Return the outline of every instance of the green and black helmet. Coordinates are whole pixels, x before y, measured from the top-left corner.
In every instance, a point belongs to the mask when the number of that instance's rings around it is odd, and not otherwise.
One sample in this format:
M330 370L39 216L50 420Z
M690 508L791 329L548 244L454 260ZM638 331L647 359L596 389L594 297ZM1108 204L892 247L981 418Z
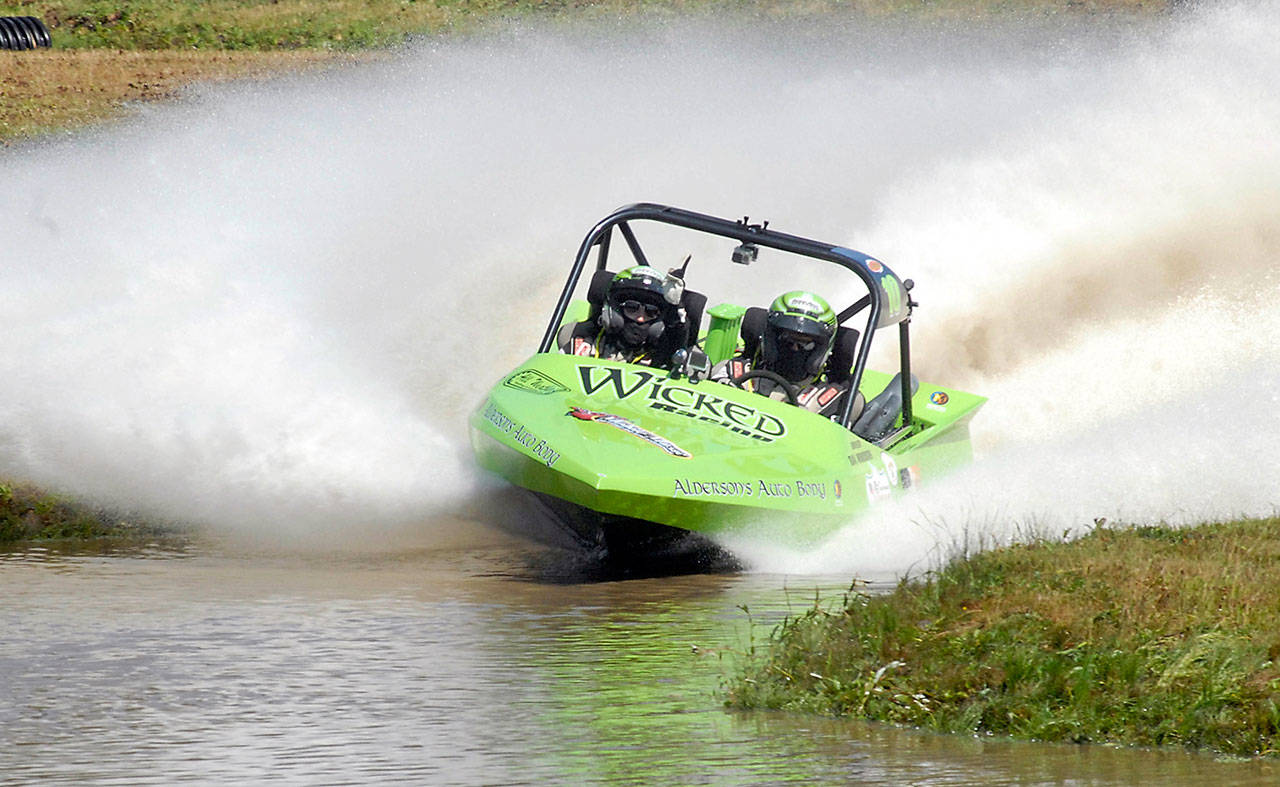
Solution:
M782 294L771 303L761 348L763 368L775 371L793 383L801 384L811 382L820 374L832 347L837 327L837 314L823 298L811 292L798 290Z
M609 285L601 314L601 323L606 332L620 336L626 344L634 346L656 341L662 336L671 305L668 299L668 277L656 269L645 266L635 266L619 272Z

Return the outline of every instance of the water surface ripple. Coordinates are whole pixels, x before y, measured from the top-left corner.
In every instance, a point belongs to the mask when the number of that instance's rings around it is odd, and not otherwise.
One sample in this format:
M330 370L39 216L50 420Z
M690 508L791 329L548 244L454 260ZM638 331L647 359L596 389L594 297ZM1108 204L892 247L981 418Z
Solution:
M41 549L0 555L0 583L6 603L0 615L0 781L7 783L154 784L180 783L702 784L862 783L871 784L1126 784L1156 779L1168 784L1270 782L1274 767L1180 754L966 739L790 714L728 712L721 707L717 686L751 636L743 606L762 625L809 605L816 587L837 594L842 579L764 575L705 575L574 583L562 573L547 581L547 557L513 545L375 555L263 554L200 544L183 550L79 555Z

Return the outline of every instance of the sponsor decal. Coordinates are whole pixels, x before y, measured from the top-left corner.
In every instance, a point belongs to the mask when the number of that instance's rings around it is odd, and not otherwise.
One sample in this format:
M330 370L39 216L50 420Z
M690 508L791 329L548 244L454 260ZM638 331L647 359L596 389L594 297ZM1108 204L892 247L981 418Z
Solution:
M888 477L884 470L879 468L875 468L865 476L866 493L869 502L875 503L892 495L892 487Z
M865 477L866 493L869 502L874 503L887 498L891 496L894 487L901 485L905 488L910 485L912 468L904 469L900 472L893 457L887 453L882 452L880 456L882 467L872 467Z
M891 270L880 261L843 247L831 247L832 252L863 264L868 272L875 276L883 296L882 301L883 307L878 327L885 327L901 319L907 306L903 287Z
M753 497L753 481L699 481L687 479L675 479L674 497L686 496L691 497Z
M762 480L704 481L676 478L674 482L673 497L714 497L811 498L826 499L827 487L825 483L817 483L798 480L793 483L784 481L780 482Z
M560 457L560 453L552 449L546 440L540 439L521 424L512 419L504 413L491 401L487 401L482 416L500 431L512 438L515 442L531 452L536 457L545 463L548 468L552 467Z
M797 310L815 317L821 315L822 311L821 306L814 301L803 296L797 296L788 303L790 309Z
M761 479L758 483L758 488L759 494L763 497L784 497L788 498L792 497L793 492L790 484L786 482L767 482Z
M633 270L633 275L638 276L646 280L651 279L655 281L661 281L665 276L658 270L648 266L636 266Z
M839 386L831 385L822 385L822 386L811 388L800 395L799 401L802 406L809 408L816 400L817 408L813 411L820 412L826 407L842 392Z
M842 483L837 479L832 481L833 498L839 502L842 498Z
M914 465L900 470L900 485L905 489L911 488L919 484L921 477L921 472L918 466Z
M871 452L863 450L858 452L858 443L852 443L851 448L857 453L850 453L849 460L852 465L857 466L857 465L871 461L872 457Z
M826 484L801 481L797 481L795 485L798 497L815 497L826 500Z
M931 403L938 405L945 405L949 402L949 397L947 393L943 391L935 391L930 396Z
M540 371L527 369L515 373L504 381L504 386L541 395L545 395L568 391L568 388L553 378Z
M896 279L891 276L885 276L880 279L880 283L886 297L886 306L887 314L891 316L897 315L902 308L902 292Z
M880 458L886 475L889 479L891 484L897 486L899 479L898 468L892 456L887 453L882 452Z
M692 455L669 440L645 429L624 418L612 414L587 410L583 408L574 407L566 414L580 420L604 423L619 429L660 448L670 455L689 459Z
M619 400L638 399L646 401L651 409L681 415L714 425L741 436L769 443L785 435L787 430L783 421L774 416L738 402L729 401L715 395L711 390L716 386L704 386L698 390L674 383L670 378L651 372L626 370L618 367L581 365L579 369L582 392L589 397L601 392L611 394Z

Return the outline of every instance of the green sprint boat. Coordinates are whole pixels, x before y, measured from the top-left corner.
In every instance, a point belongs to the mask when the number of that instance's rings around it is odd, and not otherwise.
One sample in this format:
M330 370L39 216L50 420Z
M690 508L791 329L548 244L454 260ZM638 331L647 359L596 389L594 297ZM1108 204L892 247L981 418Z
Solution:
M770 230L767 225L728 220L655 204L636 204L622 207L598 223L585 237L537 352L493 387L470 419L471 442L480 465L533 495L537 508L587 546L602 546L611 552L649 548L692 533L707 537L740 535L801 545L814 543L855 518L860 511L972 459L968 423L985 399L950 387L915 381L910 372L911 280L901 281L884 263L854 250ZM650 265L635 230L651 221L732 241L731 262L750 265L763 247L839 266L858 278L861 297L839 313L835 344L826 368L827 378L846 380L859 395L845 397L843 412L828 419L792 404L706 379L711 366L752 345L765 310L722 301L707 309L703 294L683 288L689 262L669 275L696 339L675 353L671 370L562 353L554 344L561 325L597 316L610 279L610 251L616 231L631 254L624 265ZM895 374L865 368L873 339L896 325L901 369ZM595 269L584 297L574 298L594 251ZM845 323L866 309L862 331Z

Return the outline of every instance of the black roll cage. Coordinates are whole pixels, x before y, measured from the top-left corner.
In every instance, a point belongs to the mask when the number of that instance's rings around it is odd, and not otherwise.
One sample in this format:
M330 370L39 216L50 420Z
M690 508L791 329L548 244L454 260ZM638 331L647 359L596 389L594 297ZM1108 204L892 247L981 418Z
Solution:
M649 264L629 224L633 220L650 220L719 236L758 246L763 246L833 263L852 271L868 287L868 294L840 312L837 320L841 324L869 304L870 312L859 345L850 380L850 391L858 392L873 337L881 315L881 299L873 296L879 286L871 273L856 260L836 250L842 247L767 229L767 223L751 224L745 219L734 221L653 203L635 203L619 208L596 224L584 238L539 348L540 354L552 351L557 333L593 247L600 246L596 270L604 270L607 265L613 227L617 226L638 265ZM911 425L911 389L908 327L912 303L908 291L902 295L907 299L907 315L899 323L903 395L903 425ZM846 398L838 422L847 429L851 427L851 411L855 396L851 393Z

